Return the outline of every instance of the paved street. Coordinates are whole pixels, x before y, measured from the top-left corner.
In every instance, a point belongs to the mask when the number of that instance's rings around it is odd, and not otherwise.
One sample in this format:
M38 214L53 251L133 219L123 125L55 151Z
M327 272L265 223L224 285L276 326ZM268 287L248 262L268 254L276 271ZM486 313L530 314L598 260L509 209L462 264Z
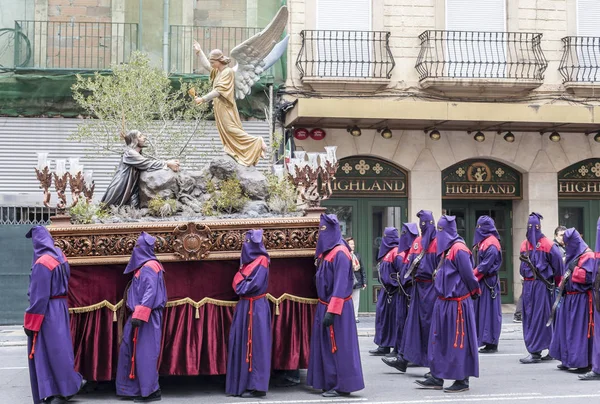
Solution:
M578 380L576 374L555 369L558 362L552 361L534 365L522 365L517 360L525 354L520 325L511 322L512 316L505 313L500 353L492 355L480 355L480 379L471 379L471 391L463 394L452 395L439 391L419 390L414 383L427 369L413 367L404 375L384 365L379 357L370 357L367 351L373 347L371 334L373 326L373 317L362 318L359 327L363 369L365 376L366 388L346 399L324 399L319 393L303 385L291 388L272 389L264 400L248 400L224 396L224 377L185 377L161 379L164 403L196 403L200 402L224 404L229 403L293 404L306 403L361 403L404 404L484 402L499 403L565 403L598 402L600 398L600 382L583 382ZM27 368L25 347L19 346L18 327L0 329L0 402L14 404L31 403L31 398ZM97 391L76 397L71 403L122 403L126 401L115 398L113 385L100 385Z

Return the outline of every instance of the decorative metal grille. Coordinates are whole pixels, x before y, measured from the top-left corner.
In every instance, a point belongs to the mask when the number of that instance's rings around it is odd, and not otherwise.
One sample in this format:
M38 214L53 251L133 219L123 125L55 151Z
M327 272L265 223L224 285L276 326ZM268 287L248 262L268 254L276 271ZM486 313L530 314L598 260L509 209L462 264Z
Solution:
M9 206L0 206L0 225L45 225L50 223L50 216L55 213L55 209L52 209L44 207L31 207Z
M585 37L571 36L562 38L564 49L559 68L559 71L563 77L563 82L596 82L600 80L600 37Z

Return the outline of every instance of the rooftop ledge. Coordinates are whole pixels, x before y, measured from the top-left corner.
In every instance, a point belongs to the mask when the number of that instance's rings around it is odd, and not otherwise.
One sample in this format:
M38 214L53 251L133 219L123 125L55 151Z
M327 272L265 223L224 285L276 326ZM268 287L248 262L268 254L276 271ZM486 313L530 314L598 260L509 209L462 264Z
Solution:
M421 88L435 90L449 96L466 96L486 98L517 96L530 91L540 86L544 80L530 79L502 78L456 78L442 77L440 78L426 78L420 81Z

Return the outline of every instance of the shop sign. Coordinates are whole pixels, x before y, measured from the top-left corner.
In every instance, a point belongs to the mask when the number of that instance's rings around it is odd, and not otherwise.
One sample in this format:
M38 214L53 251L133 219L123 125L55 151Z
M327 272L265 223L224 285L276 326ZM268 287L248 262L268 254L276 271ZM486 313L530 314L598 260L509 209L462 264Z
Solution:
M333 193L332 197L408 197L407 175L406 171L384 160L369 156L353 156L339 160L339 168L336 173L336 178L333 182L332 187Z
M450 167L443 171L442 176L442 195L443 199L521 199L522 194L521 187L521 174L512 168L499 162L491 160L466 160Z
M593 158L582 161L572 165L562 170L558 174L558 194L559 198L572 199L600 199L600 159Z

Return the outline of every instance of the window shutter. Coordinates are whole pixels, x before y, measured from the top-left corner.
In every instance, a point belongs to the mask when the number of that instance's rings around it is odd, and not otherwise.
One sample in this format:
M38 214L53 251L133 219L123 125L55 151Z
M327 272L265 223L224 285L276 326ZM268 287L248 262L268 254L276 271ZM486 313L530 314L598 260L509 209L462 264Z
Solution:
M569 50L570 56L574 62L574 72L576 77L576 81L586 82L590 81L597 82L599 75L598 62L600 58L600 1L596 0L577 0L577 36L585 38L576 38Z
M600 37L600 1L596 0L577 0L577 35L581 36Z
M448 77L483 78L497 78L505 76L507 51L506 46L508 37L506 33L506 19L505 0L446 0L446 31L444 41L445 52L448 63Z
M370 32L372 19L371 12L371 0L317 0L317 31L313 35L314 45L318 54L317 71L319 76L350 77L368 77L370 73L370 59L372 45L369 41L372 37Z

